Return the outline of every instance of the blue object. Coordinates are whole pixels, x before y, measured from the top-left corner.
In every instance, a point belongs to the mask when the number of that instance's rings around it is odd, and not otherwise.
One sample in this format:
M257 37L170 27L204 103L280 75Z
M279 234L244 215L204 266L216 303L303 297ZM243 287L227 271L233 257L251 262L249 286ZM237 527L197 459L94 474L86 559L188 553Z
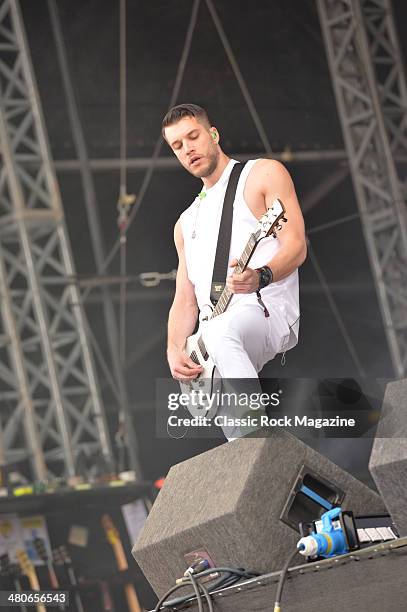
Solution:
M327 510L331 510L333 507L333 505L325 499L308 487L303 484L300 489L301 492L314 501Z
M319 533L313 533L312 538L317 542L318 548L317 555L326 558L346 553L348 549L342 528L335 529L332 521L337 518L338 518L342 511L341 508L337 507L323 514L321 518L322 522L322 531Z

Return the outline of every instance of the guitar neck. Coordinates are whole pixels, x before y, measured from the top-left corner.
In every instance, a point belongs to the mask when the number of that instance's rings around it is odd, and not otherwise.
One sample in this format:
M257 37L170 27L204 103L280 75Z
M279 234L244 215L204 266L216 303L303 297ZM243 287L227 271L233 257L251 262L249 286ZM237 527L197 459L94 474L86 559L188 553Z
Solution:
M113 549L117 566L120 571L128 570L128 564L125 552L117 529L115 528L109 515L104 515L102 518L102 524L108 539ZM133 584L129 582L124 585L124 586L128 607L130 612L142 612L142 610Z
M52 564L48 562L47 564L49 577L50 583L51 588L55 590L59 589L59 582L54 568Z
M141 608L134 586L130 583L125 583L124 588L128 605L130 612L142 612ZM122 541L118 540L112 545L114 552L118 569L121 571L128 569L128 564L126 556L121 542Z
M105 581L99 581L99 584L102 598L103 612L114 612L114 607L112 599L108 585Z
M124 587L125 592L128 605L130 612L142 612L134 586L130 583L126 583Z
M78 590L78 581L74 570L72 565L72 561L65 551L62 551L62 561L66 571L70 585L74 588L74 595L77 612L84 612L84 610L80 594Z
M16 554L21 571L24 575L28 578L31 590L40 591L40 586L35 568L29 559L27 553L23 550L17 550ZM36 605L37 612L46 612L46 608L41 603Z
M49 557L45 542L43 538L38 537L33 540L35 551L39 557L44 563L47 566L51 588L55 590L59 588L59 584L51 558Z
M252 233L240 257L236 266L235 266L233 274L239 273L243 272L246 268L256 248L258 243L254 235ZM228 306L233 295L233 293L225 286L217 303L211 315L211 319L221 314L225 311Z
M38 591L40 591L40 586L37 575L36 570L33 568L27 572L27 576L29 581L31 590ZM45 607L41 604L37 604L36 607L37 612L47 612Z

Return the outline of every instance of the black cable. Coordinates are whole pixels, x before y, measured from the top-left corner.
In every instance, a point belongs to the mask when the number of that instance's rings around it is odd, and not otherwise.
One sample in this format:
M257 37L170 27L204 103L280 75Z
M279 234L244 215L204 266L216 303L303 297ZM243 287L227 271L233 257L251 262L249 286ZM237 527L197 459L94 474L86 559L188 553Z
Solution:
M277 588L275 604L274 608L274 612L281 612L280 606L283 589L286 576L289 566L295 556L299 553L299 549L297 547L289 557L283 567L281 571L280 577Z
M203 612L203 608L202 597L199 589L202 588L202 585L198 583L196 579L193 575L192 572L189 576L189 580L191 583L194 589L197 601L198 606L198 610L199 612ZM209 595L208 593L208 597L209 599Z
M214 609L212 599L210 594L208 590L202 583L198 583L199 587L201 588L203 592L208 605L209 612L214 612Z
M169 596L175 591L186 586L188 586L188 583L181 583L175 585L168 590L161 598L158 602L153 612L160 612L161 608L162 605ZM190 595L186 596L185 601L191 597L193 595Z
M209 611L210 612L214 612L214 608L211 595L204 585L200 584L201 587L207 600Z
M240 580L240 576L235 576L231 578L230 573L228 576L219 578L216 580L210 583L207 590L209 594L214 591L222 587L230 586L234 584ZM170 608L178 606L183 604L193 596L192 594L188 594L188 595L172 599L164 604Z
M161 598L152 612L160 612L165 601L165 608L171 608L186 602L195 596L198 603L199 612L203 612L202 601L202 597L199 588L201 588L208 604L209 612L214 612L212 603L209 591L201 584L196 581L195 578L191 580L190 575L187 581L175 585L168 590ZM190 593L185 596L166 602L166 599L175 591L190 585L191 584L194 588L194 593Z
M229 574L225 576L222 576L210 584L210 590L212 591L221 588L225 588L226 586L230 586L234 584L239 581L240 581L241 577L235 575Z
M250 579L259 576L259 574L255 572L248 572L240 568L218 567L213 568L209 568L198 573L194 574L194 578L198 580L203 577L215 573L226 573L227 575L223 576L212 582L205 588L210 596L210 593L222 587L231 586L243 578ZM192 598L194 594L190 593L187 595L175 598L165 602L165 607L169 608L181 605ZM189 582L183 582L171 588L160 601L160 605L177 589L187 585ZM156 607L154 612L159 612L160 608ZM202 587L201 583L198 584Z
M226 567L220 566L222 567L213 567L202 571L195 575L199 577L205 576L214 573L221 572L233 574L250 579L250 578L257 577L260 575L258 572L250 572L240 568L236 568Z

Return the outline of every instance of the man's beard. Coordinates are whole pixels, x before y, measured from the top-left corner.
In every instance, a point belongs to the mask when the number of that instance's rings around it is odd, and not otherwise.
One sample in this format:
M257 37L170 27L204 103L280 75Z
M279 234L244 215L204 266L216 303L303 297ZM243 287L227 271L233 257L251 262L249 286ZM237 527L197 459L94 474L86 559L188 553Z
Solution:
M218 155L217 151L214 151L205 156L209 163L204 168L200 169L195 172L188 168L188 171L194 176L198 178L205 178L211 175L216 169L219 155Z

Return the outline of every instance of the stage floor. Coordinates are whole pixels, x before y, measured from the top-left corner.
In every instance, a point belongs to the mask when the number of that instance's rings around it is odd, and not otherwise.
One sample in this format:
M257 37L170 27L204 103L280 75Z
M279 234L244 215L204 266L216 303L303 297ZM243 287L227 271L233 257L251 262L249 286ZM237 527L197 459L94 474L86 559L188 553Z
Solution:
M390 542L369 547L357 552L314 563L295 566L289 570L284 588L280 612L342 612L346 610L354 610L358 612L405 612L407 608L407 536ZM216 612L272 612L279 573L274 572L216 592L212 595ZM199 609L194 602L168 610L189 610L194 612ZM203 608L207 610L206 603Z

